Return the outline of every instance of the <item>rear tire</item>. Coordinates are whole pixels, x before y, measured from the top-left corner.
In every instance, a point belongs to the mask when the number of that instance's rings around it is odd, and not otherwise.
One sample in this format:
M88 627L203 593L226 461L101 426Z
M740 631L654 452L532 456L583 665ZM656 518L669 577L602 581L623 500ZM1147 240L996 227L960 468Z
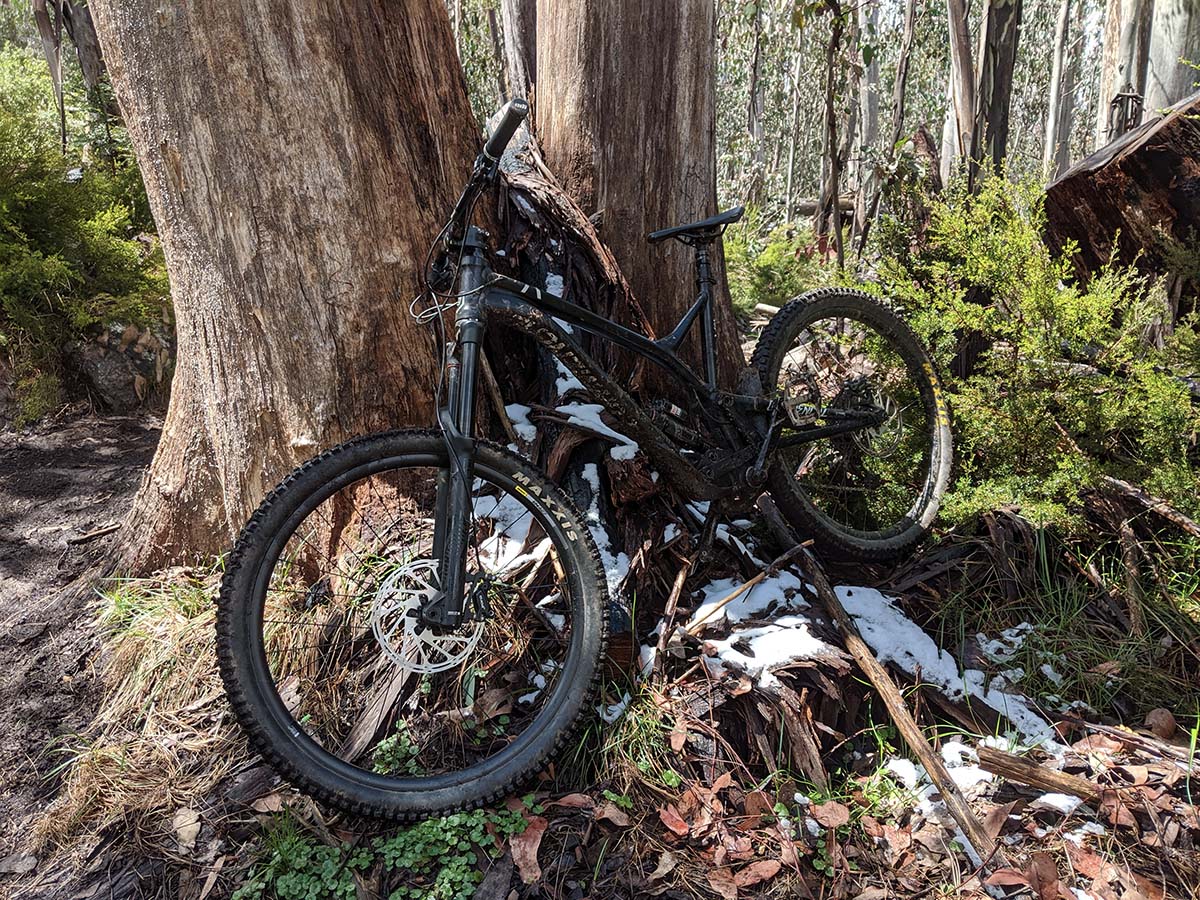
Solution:
M768 491L785 517L803 537L810 537L825 552L845 560L875 561L891 559L910 551L929 533L948 485L952 463L950 411L935 369L915 334L898 316L866 292L838 287L812 291L789 302L774 316L760 337L751 360L767 393L779 392L808 377L808 384L799 389L825 395L824 387L815 387L818 378L795 375L796 359L814 355L805 349L827 322L849 322L867 342L862 346L890 354L896 371L906 370L911 400L878 429L903 420L902 413L910 409L911 434L901 439L912 442L923 458L912 460L908 486L895 492L900 497L891 521L887 513L860 513L863 522L849 522L857 516L832 500L837 488L825 491L796 477L797 450L779 451L768 469ZM859 491L858 506L867 507L875 497L867 468L886 473L890 466L852 437L842 436L804 445L803 452L814 453L819 445L829 445L829 455L838 455L846 492ZM805 362L821 377L829 379L818 360ZM860 353L872 373L870 351ZM844 362L841 348L834 344L838 364ZM843 336L848 328L828 333ZM786 357L790 368L781 374ZM830 403L830 397L820 396L822 403ZM848 484L862 476L862 484Z
M400 431L360 437L325 453L295 470L267 497L242 532L229 559L218 602L217 651L221 674L236 716L255 749L298 788L347 812L396 820L413 820L481 805L505 796L536 771L563 745L592 701L607 636L605 581L591 534L565 496L528 462L489 442L477 441L475 496L494 490L492 534L498 534L500 500L530 516L526 534L511 549L521 551L541 536L538 550L514 557L501 541L492 549L475 537L474 563L481 573L505 552L507 561L494 563L501 573L521 564L520 576L484 589L492 604L486 634L466 660L431 675L404 674L365 619L368 612L391 601L392 584L429 548L430 510L426 474L449 465L444 437L434 431ZM498 719L476 714L486 689L513 710ZM318 511L342 513L331 532L301 531ZM350 735L366 721L376 722L370 744L350 752ZM411 746L408 757L380 768L380 751L390 737L387 753ZM489 521L476 500L476 529ZM530 700L530 682L536 682L542 698ZM385 715L372 716L373 703L385 703ZM545 623L554 608L553 629Z

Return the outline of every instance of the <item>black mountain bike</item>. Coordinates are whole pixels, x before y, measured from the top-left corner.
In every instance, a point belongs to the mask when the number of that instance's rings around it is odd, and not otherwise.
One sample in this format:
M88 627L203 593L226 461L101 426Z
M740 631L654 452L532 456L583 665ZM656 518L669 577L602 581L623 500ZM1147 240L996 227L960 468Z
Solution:
M672 333L654 341L545 291L491 271L486 235L470 224L475 202L497 177L499 159L528 108L513 100L477 160L471 178L438 240L429 278L438 326L443 308L456 307L454 340L446 344L436 429L395 431L356 438L302 465L273 490L246 525L229 560L220 595L217 645L222 676L236 715L257 749L298 787L347 811L410 820L492 801L538 770L567 739L592 698L608 630L606 574L586 517L531 462L473 433L480 351L485 329L494 322L517 328L554 353L678 492L700 501L751 500L766 489L798 532L847 557L874 560L909 550L929 530L948 479L952 453L948 412L934 369L913 334L895 315L863 292L839 289L818 290L788 303L771 321L753 354L752 373L735 393L717 388L712 309L711 245L741 209L648 235L652 243L675 237L694 248L699 295ZM607 339L663 368L691 401L687 412L670 403L639 404L582 349L576 330ZM698 319L705 371L698 376L676 354Z

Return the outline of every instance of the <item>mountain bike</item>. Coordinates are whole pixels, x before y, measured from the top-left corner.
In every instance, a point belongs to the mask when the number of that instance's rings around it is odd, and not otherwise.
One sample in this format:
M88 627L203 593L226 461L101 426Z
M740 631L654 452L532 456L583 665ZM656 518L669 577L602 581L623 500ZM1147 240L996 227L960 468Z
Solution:
M749 368L733 392L718 386L713 319L713 245L742 209L652 233L650 242L677 239L694 250L698 296L672 332L654 340L549 292L492 270L487 234L471 223L476 201L497 179L500 158L528 108L522 100L506 106L426 264L433 325L445 329L443 314L454 310L453 339L444 341L444 361L437 390L437 428L366 435L323 453L292 472L267 497L244 528L229 558L220 594L217 644L221 673L234 710L255 748L298 788L347 811L394 819L414 819L491 802L546 766L590 706L608 636L608 575L591 530L596 527L530 460L475 433L481 347L487 327L515 328L551 352L605 410L626 441L615 452L638 448L680 495L699 501L750 501L766 490L796 530L831 552L866 561L910 550L931 527L952 462L949 414L934 368L912 332L894 313L863 292L836 288L815 291L784 305L761 334ZM686 402L637 401L585 351L580 332L607 340L661 368ZM681 361L679 349L698 321L703 373Z

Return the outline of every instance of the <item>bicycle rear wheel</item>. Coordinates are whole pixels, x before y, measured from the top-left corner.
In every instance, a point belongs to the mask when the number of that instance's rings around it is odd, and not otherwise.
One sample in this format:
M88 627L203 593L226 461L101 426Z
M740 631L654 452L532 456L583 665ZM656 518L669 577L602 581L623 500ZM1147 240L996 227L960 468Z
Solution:
M796 429L829 424L837 412L882 411L883 423L778 451L767 475L770 494L792 525L832 555L864 561L889 559L910 550L930 531L949 481L952 459L949 411L934 367L913 332L893 313L865 292L833 288L814 291L790 302L776 314L762 334L752 358L766 389L780 395Z
M449 465L444 439L434 431L376 434L347 443L298 468L264 501L239 538L222 584L218 616L218 655L222 675L236 715L257 749L298 787L349 812L410 820L474 806L499 798L540 767L567 737L592 695L606 636L604 583L591 537L564 496L524 460L491 444L479 441L473 490L473 546L468 559L471 618L458 629L437 630L420 623L421 601L437 589L438 566L432 558L437 473Z

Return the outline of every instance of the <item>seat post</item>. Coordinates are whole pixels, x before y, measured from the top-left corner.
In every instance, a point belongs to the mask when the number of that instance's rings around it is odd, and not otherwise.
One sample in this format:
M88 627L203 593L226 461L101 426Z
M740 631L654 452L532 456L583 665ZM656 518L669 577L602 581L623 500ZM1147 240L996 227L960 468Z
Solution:
M708 241L702 238L695 241L694 246L698 289L702 305L702 332L701 339L707 384L710 390L715 390L717 383L717 369L715 351L715 332L712 297L712 287L715 283L711 267Z

